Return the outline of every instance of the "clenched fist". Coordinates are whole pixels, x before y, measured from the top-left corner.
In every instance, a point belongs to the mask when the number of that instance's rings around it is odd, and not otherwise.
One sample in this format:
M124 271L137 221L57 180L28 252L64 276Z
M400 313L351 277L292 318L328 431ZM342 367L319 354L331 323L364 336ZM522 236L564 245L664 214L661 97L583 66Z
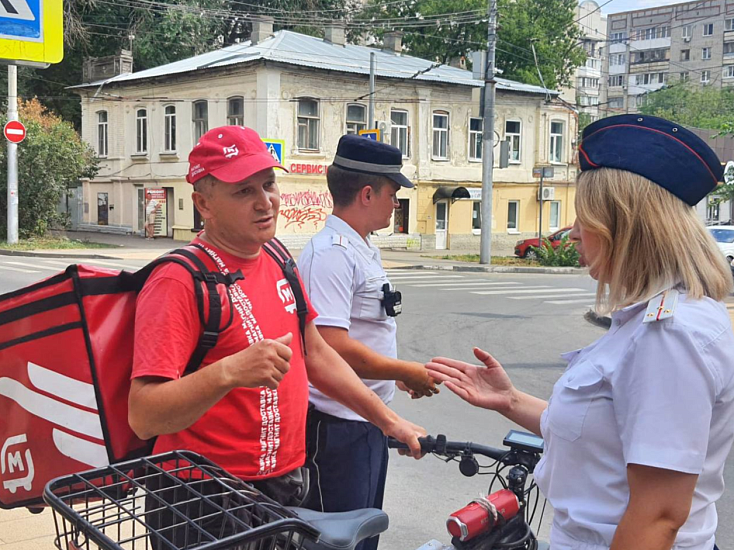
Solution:
M263 386L272 389L276 389L291 366L289 362L293 353L289 346L292 341L293 336L290 332L278 338L262 340L241 351L229 356L222 361L223 374L227 385L233 389L240 387L256 388Z

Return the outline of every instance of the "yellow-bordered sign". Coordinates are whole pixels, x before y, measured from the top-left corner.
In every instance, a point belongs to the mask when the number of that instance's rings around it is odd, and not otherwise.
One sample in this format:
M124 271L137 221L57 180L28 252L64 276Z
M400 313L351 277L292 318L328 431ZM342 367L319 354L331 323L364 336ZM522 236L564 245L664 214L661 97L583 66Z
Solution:
M377 141L381 141L380 129L366 129L364 130L359 130L358 134L363 137Z
M63 0L1 0L0 5L0 59L10 61L41 63L59 63L63 58Z

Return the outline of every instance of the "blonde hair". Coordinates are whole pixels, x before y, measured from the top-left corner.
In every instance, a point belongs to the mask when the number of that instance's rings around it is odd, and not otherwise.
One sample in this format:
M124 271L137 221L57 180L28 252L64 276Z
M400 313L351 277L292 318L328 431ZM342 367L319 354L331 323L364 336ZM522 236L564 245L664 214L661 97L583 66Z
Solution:
M692 207L663 188L647 179L631 172L606 168L582 172L578 177L575 204L579 223L600 238L601 249L594 261L598 282L596 306L599 313L608 313L635 303L648 300L665 290L680 284L691 298L698 299L705 296L720 301L732 291L732 275L723 255Z

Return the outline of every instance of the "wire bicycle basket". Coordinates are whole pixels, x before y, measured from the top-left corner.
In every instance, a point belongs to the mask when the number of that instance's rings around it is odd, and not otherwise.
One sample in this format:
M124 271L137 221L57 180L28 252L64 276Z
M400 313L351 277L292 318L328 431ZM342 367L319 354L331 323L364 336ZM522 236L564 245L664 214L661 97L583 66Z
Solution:
M301 550L306 542L318 540L319 532L281 505L202 456L189 451L175 451L133 460L55 479L44 489L44 500L53 510L56 529L55 547L60 550Z

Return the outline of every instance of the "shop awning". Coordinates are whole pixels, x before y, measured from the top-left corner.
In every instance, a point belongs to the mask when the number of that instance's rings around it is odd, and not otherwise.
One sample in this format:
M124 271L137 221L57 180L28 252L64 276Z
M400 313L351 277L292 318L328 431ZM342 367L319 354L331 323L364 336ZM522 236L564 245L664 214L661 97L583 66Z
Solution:
M465 187L459 186L439 186L433 196L433 202L434 204L440 200L447 199L451 199L452 202L458 199L467 199L471 198L469 191Z

